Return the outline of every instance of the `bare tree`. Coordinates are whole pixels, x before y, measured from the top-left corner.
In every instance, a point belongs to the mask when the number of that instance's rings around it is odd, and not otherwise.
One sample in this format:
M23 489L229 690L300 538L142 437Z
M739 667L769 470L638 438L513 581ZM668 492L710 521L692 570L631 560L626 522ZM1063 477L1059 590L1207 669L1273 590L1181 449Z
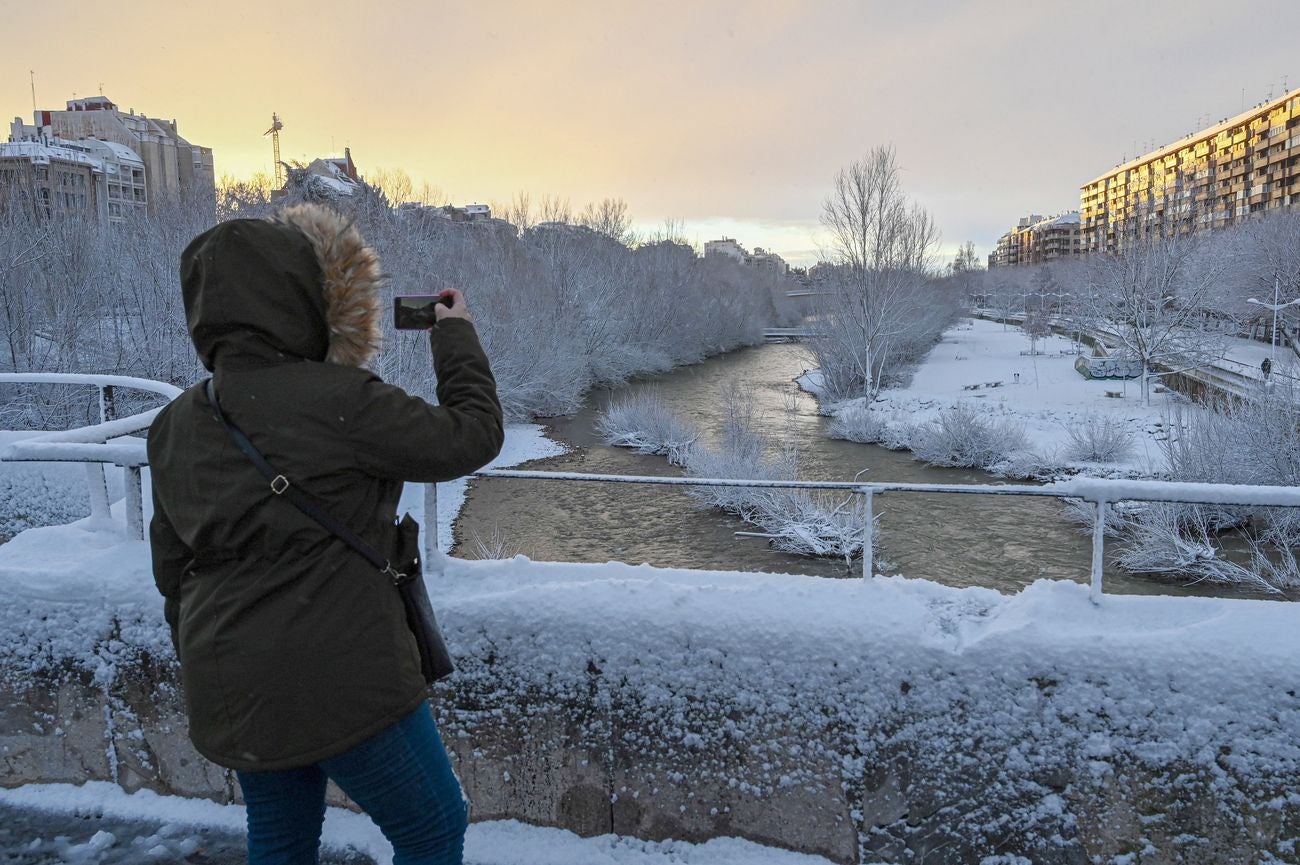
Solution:
M1092 261L1088 294L1085 299L1096 327L1108 331L1120 351L1140 362L1143 370L1142 391L1144 401L1149 402L1151 376L1155 374L1168 374L1199 368L1223 356L1222 336L1205 328L1207 313L1218 307L1217 280L1223 266L1218 259L1202 254L1202 243L1196 236L1150 234L1132 241L1121 255L1101 255Z
M517 227L522 232L527 230L533 226L535 222L530 194L525 190L516 192L510 204L503 206L493 206L492 210L503 219Z
M588 204L578 218L578 224L585 226L618 242L626 244L630 236L631 222L626 202L620 198L605 198L598 204Z
M573 222L572 208L568 199L557 195L543 195L539 208L539 222L554 222L566 224Z
M980 304L976 304L978 290L984 285L982 278L984 270L976 254L974 243L969 241L958 248L953 260L947 267L947 274L952 286L953 293L962 304L972 307Z
M1021 325L1021 330L1029 337L1031 344L1031 355L1038 355L1037 345L1039 341L1051 335L1052 331L1048 315L1041 309L1032 309L1027 311Z
M968 241L959 247L954 259L948 266L950 275L958 275L977 272L983 269L975 252L974 242Z
M1247 222L1225 233L1221 240L1219 253L1228 260L1224 281L1228 287L1226 301L1235 319L1249 322L1252 335L1273 328L1273 316L1263 305L1248 303L1250 297L1280 306L1300 297L1300 211L1290 210L1270 214ZM1300 355L1294 327L1288 326L1288 313L1294 316L1294 310L1281 310L1278 317L1277 341L1290 346L1293 352Z
M403 169L393 169L382 168L367 172L367 182L383 192L389 202L394 205L415 201L414 185L408 174Z
M830 398L874 397L882 387L889 365L915 359L956 314L949 304L936 304L931 277L932 256L938 242L938 231L930 214L904 197L894 153L889 147L877 147L865 158L840 171L823 206L822 223L831 237L831 249L836 265L822 292L816 322L818 334L811 342Z

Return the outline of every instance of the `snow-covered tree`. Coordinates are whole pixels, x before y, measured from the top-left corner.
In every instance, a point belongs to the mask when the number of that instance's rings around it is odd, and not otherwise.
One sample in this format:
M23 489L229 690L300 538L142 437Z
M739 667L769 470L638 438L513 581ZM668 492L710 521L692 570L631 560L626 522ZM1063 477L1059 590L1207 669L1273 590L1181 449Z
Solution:
M823 206L822 223L831 237L830 248L835 262L823 284L816 313L817 336L810 342L830 398L874 397L883 386L889 367L915 359L956 314L952 302L933 291L932 257L938 242L938 231L931 216L918 205L909 202L903 192L899 171L892 148L878 147L867 156L840 171Z
M1149 401L1150 379L1160 366L1174 372L1196 369L1223 356L1222 335L1206 327L1207 314L1222 306L1217 287L1223 265L1219 259L1205 254L1203 241L1194 235L1151 235L1132 241L1122 254L1094 256L1090 264L1089 280L1084 297L1092 327L1108 331L1120 351L1140 362L1144 371L1142 390L1144 401Z

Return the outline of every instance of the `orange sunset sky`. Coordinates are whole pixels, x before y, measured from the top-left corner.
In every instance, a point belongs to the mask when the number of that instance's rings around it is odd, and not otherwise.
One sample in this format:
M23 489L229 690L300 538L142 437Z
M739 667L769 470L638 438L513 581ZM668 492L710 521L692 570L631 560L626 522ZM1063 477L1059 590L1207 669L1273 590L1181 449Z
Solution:
M1288 0L1089 2L733 2L327 2L24 2L0 1L0 111L31 121L33 69L38 108L61 107L67 99L102 92L123 107L178 121L182 136L214 149L217 173L243 177L271 169L271 143L263 135L275 110L284 121L283 157L306 160L351 148L362 173L398 168L457 202L507 202L516 191L566 196L576 208L609 195L623 197L641 231L680 219L688 239L701 242L724 233L778 251L797 265L816 260L819 208L836 171L877 144L894 144L907 191L933 211L943 233L945 253L971 239L983 254L1019 215L1078 209L1078 187L1120 161L1281 92L1284 76L1300 87L1294 34L1300 31L1300 4Z

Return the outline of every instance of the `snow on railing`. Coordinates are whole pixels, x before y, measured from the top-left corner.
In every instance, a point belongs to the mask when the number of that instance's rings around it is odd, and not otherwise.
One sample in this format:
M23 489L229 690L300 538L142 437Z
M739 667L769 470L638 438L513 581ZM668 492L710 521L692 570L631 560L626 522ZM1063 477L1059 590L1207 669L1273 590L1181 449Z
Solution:
M119 439L148 429L162 408L155 409L124 418L114 418L114 389L127 389L153 393L172 400L182 392L180 388L162 382L124 376L50 373L0 373L0 384L51 384L92 386L98 388L100 423L69 430L43 433L14 442L0 450L0 461L80 462L85 464L91 516L104 519L111 518L104 464L123 467L126 493L126 522L133 537L141 540L144 535L141 467L147 465L146 442L137 438L125 441Z
M839 491L863 496L864 501L862 574L865 579L873 574L874 497L888 493L899 493L1032 496L1086 501L1093 504L1091 594L1095 603L1103 593L1104 516L1109 506L1122 501L1136 501L1300 508L1300 487L1258 486L1079 478L1042 485L988 484L925 484L894 482L812 481L643 476L499 469L476 472L472 477L673 486L754 488ZM109 441L148 429L161 408L120 419L111 419L112 388L127 388L155 393L170 400L183 392L174 386L150 380L116 376L0 373L0 383L80 384L99 387L101 423L65 431L46 433L15 442L0 451L0 461L69 461L86 463L92 515L108 518L109 506L103 464L122 465L126 479L128 525L135 538L143 538L141 467L148 465L144 441ZM426 557L439 546L436 484L425 484Z
M939 484L766 480L616 475L518 470L485 470L472 476L486 478L546 480L570 482L596 482L678 486L762 488L841 491L861 495L864 500L862 578L873 576L874 499L878 495L893 492L945 494L1032 496L1089 501L1093 506L1091 583L1091 597L1098 604L1103 593L1104 527L1106 508L1120 501L1140 501L1300 508L1300 488L1290 487L1076 478L1045 485L983 484ZM426 543L430 549L437 549L437 520L427 519ZM436 513L436 487L432 484L426 486L426 514Z

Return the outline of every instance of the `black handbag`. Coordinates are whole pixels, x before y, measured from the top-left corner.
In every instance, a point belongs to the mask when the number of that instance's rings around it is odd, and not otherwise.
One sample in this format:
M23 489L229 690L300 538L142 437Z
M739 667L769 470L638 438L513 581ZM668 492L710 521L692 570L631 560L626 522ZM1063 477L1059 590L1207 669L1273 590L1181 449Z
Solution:
M422 574L419 550L419 524L407 514L396 526L396 538L392 557L386 557L336 519L313 497L294 486L286 477L275 470L242 431L228 421L221 409L216 394L213 378L205 382L206 394L217 418L239 447L270 484L272 492L287 499L306 515L351 547L396 586L403 605L407 624L417 644L423 677L429 685L454 673L454 664L439 630Z

